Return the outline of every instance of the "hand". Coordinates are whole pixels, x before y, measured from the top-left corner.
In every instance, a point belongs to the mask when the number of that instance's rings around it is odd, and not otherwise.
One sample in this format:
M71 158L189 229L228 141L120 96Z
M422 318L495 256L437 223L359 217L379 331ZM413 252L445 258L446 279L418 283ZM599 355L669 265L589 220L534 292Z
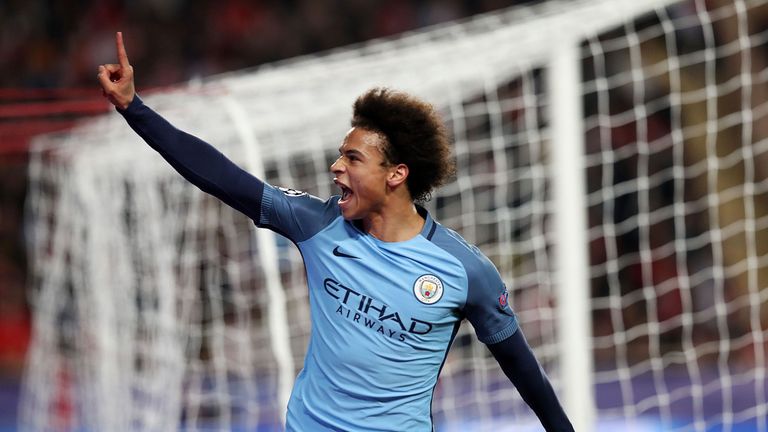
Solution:
M117 50L118 64L105 64L99 66L97 76L101 84L103 96L109 100L116 107L122 110L126 109L134 98L135 93L133 67L129 63L121 32L116 32L116 46Z

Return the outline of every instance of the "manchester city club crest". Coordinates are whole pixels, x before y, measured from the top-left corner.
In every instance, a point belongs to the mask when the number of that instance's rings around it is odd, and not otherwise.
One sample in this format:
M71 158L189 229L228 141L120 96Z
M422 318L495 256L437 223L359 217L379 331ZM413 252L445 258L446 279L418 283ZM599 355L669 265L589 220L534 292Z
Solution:
M440 300L443 294L443 284L439 277L429 274L420 277L415 281L413 289L416 297L419 301L425 304L433 304Z

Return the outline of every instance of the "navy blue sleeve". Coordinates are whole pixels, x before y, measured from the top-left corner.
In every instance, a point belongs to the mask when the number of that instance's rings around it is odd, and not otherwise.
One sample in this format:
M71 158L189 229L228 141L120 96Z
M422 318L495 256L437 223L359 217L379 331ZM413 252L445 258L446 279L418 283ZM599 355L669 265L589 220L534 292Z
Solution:
M500 342L488 345L488 347L498 362L503 371L515 386L522 397L535 413L547 432L573 432L574 428L565 413L546 375L536 359L521 330L519 329L512 336Z
M132 129L165 159L185 178L200 189L218 198L257 222L260 215L264 183L239 167L212 146L197 138L176 128L158 114L144 104L137 94L125 110L117 110L125 118Z
M518 328L517 317L508 302L508 292L497 270L491 261L472 246L477 258L471 262L477 263L471 266L467 265L469 280L468 294L464 309L465 316L472 324L480 341L486 344L491 344L499 342L511 336Z

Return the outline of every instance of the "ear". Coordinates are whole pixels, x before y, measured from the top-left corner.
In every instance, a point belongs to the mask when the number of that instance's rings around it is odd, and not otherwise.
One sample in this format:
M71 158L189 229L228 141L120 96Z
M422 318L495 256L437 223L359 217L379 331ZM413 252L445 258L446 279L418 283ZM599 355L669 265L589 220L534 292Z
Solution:
M400 185L405 183L409 174L409 168L404 164L398 164L390 168L387 179L387 183L390 188L395 188Z

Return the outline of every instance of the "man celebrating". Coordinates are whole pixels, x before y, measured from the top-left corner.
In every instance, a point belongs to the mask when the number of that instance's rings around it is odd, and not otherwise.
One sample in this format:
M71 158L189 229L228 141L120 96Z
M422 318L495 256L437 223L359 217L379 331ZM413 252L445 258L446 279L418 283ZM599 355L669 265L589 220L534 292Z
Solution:
M438 114L430 105L410 95L383 88L370 89L354 102L351 128L339 146L339 157L330 167L341 193L325 200L295 190L276 188L248 174L207 143L177 129L146 106L136 94L131 69L120 32L116 39L119 63L99 66L98 78L104 93L133 129L189 181L251 218L260 227L268 228L290 239L300 249L305 264L312 315L311 335L303 370L299 373L289 402L286 428L290 431L433 431L431 411L432 395L449 348L464 317L471 322L480 341L486 344L517 389L548 431L573 431L547 378L528 345L507 300L507 291L495 267L480 251L451 230L438 224L420 204L453 175L454 169L447 132Z

